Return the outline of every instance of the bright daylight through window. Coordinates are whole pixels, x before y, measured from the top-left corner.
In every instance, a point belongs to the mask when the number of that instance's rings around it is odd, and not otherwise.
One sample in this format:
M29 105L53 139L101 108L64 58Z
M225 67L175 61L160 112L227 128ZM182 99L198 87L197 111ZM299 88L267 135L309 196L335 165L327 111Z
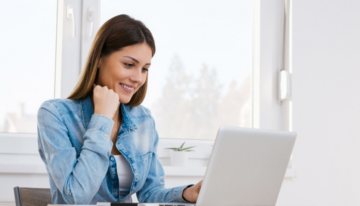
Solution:
M23 133L36 133L36 113L42 102L46 100L54 98L55 49L56 39L56 22L57 0L35 0L37 2L25 0L17 0L15 1L2 1L0 8L0 23L3 28L0 33L0 62L1 66L0 71L0 97L1 101L0 114L0 132Z
M215 139L217 131L220 125L251 127L252 110L251 95L252 53L252 0L238 1L208 1L204 0L196 1L185 0L177 1L149 1L101 0L100 23L101 25L114 16L121 14L127 14L144 23L151 31L155 39L156 47L156 53L152 61L152 65L149 70L149 81L148 92L143 105L150 109L154 117L160 138L209 139Z

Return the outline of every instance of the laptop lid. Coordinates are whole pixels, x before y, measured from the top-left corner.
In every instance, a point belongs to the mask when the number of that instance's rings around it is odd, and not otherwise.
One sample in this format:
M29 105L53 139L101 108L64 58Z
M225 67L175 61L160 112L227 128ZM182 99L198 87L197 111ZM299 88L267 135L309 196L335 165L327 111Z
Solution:
M292 132L277 131L245 128L222 126L219 129L212 153L210 158L205 176L196 205L199 206L217 206L221 205L228 206L274 206L278 196L296 138L296 133Z

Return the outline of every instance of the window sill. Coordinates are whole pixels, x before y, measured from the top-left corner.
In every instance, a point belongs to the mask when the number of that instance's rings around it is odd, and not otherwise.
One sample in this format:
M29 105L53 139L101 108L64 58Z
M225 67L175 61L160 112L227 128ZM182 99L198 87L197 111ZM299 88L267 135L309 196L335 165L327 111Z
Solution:
M40 164L0 164L0 175L1 173L12 174L47 174L47 172L45 166ZM165 172L165 176L186 177L202 177L204 176L206 171L206 167L181 167L167 166L163 166ZM285 178L295 178L296 174L295 169L288 168L285 175Z

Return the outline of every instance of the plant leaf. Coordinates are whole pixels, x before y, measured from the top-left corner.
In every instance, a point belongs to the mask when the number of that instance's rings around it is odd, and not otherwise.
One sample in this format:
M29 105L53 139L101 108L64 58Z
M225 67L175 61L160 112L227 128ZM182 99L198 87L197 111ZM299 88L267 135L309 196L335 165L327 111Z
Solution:
M180 148L164 148L167 149L174 150L178 150Z
M192 149L191 148L197 147L195 146L190 146L192 147L182 148L182 150Z
M181 150L186 141L180 146L180 148Z

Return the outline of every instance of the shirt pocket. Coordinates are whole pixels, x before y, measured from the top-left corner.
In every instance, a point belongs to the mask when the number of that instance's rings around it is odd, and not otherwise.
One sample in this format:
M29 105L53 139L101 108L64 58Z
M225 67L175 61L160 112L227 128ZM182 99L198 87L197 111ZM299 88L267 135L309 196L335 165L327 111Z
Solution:
M141 162L145 165L143 166L148 166L150 157L151 157L152 153L150 150L149 152L145 154L140 156L140 158Z
M144 183L148 175L150 167L151 167L151 159L150 161L152 154L152 153L150 150L149 152L145 154L140 156L141 164L140 162L141 167L141 171L143 172L141 176L142 176L141 185Z

